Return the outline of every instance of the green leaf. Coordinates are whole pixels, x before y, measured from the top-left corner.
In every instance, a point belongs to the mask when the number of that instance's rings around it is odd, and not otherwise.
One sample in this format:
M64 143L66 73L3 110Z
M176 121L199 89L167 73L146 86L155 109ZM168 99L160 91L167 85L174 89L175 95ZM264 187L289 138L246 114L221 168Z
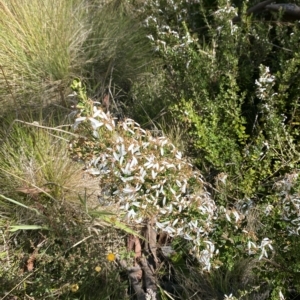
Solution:
M146 239L134 230L129 227L129 226L122 222L118 221L115 217L110 217L112 216L116 215L115 214L108 212L100 212L94 211L89 213L93 216L96 216L105 222L106 222L112 225L117 228L122 230L129 234L135 235L136 236L144 240Z

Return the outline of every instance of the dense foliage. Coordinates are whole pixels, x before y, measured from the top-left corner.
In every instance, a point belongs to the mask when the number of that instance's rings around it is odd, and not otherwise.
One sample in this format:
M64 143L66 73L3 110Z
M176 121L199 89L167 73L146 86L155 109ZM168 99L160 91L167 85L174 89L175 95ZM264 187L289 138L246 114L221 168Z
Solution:
M38 100L58 103L64 117L53 118L53 124L45 124L44 110L40 123L35 122L36 114L24 117L17 109L17 113L31 122L2 122L0 159L1 177L1 258L3 265L0 269L2 292L25 296L71 299L94 299L89 289L96 282L106 285L105 291L93 290L106 299L121 299L127 285L117 264L111 264L113 255L131 257L117 234L139 234L143 224L150 219L158 233L167 232L169 247L176 252L167 262L178 288L171 297L206 299L290 299L300 294L299 277L300 258L298 253L300 220L299 187L299 38L299 22L285 19L284 11L247 14L247 10L260 1L182 1L178 0L134 1L112 1L105 4L100 1L76 0L55 7L52 1L26 1L21 6L12 0L0 2L2 52L0 58L3 103L13 101L16 109L23 103L33 103ZM110 292L114 280L120 283L120 288ZM158 295L166 298L169 294L162 289ZM34 262L34 272L28 274L30 263ZM25 267L17 266L20 259L25 260ZM166 268L157 277L166 277ZM103 236L101 242L97 242L96 236ZM68 96L70 86L75 92ZM96 258L99 248L103 254ZM68 126L63 130L58 125Z
M299 36L298 23L283 22L281 14L270 16L246 16L242 14L240 22L236 23L232 21L239 11L228 1L219 1L211 13L205 2L165 1L150 2L147 4L154 13L146 18L146 25L151 31L149 37L159 56L163 58L166 67L163 98L169 105L174 124L180 122L188 126L187 151L212 185L212 192L217 205L234 210L238 226L231 226L216 220L216 230L213 235L216 246L220 251L220 259L229 268L233 266L236 256L255 255L266 262L260 271L270 282L282 287L291 281L293 288L297 286L297 272L294 266L287 266L282 260L298 260L296 252L299 208L297 187L298 183L299 154L298 137L299 133L298 92L298 42ZM272 252L271 261L265 248ZM259 244L262 252L256 250ZM247 243L248 251L244 250Z

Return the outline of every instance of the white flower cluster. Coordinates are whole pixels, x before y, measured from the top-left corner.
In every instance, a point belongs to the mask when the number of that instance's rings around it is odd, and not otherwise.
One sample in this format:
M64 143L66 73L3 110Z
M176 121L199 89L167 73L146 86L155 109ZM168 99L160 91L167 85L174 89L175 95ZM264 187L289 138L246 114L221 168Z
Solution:
M279 292L279 300L285 300L284 295L283 296L281 289Z
M92 153L98 153L92 155L87 167L87 172L93 175L99 176L99 183L103 190L103 198L120 208L121 216L127 221L139 224L148 218L154 220L157 229L166 232L172 237L181 237L192 242L194 246L193 250L197 254L205 269L210 270L210 260L216 251L213 243L208 239L208 235L212 230L214 220L216 216L216 206L210 195L204 187L201 175L193 166L184 159L181 152L165 137L153 137L149 132L142 129L137 123L130 119L125 120L116 124L114 119L100 109L95 107L93 117L80 117L75 120L75 128L79 129L82 122L89 123L97 144L93 145Z
M287 230L289 235L299 235L300 225L300 196L298 192L295 192L291 189L296 185L299 174L296 172L294 173L288 174L282 179L275 183L275 188L279 191L279 195L281 198L281 212L282 212L281 216L284 221L288 222Z
M262 206L264 214L268 216L274 212L272 211L280 211L280 219L286 223L286 230L285 234L290 236L295 235L299 236L300 226L300 196L298 192L298 188L295 186L298 184L297 180L299 176L299 173L295 171L295 172L286 175L275 183L273 188L277 190L277 194L280 198L279 202L272 205L268 203ZM250 233L245 230L242 231L249 237L247 245L247 251L249 255L259 254L259 261L263 258L268 258L268 252L273 250L273 241L266 237L262 239L260 245L257 242ZM289 248L289 244L281 249L286 252Z
M164 52L171 51L181 51L190 44L196 42L197 38L191 36L188 30L182 30L182 23L189 18L187 9L185 6L198 2L198 0L181 2L183 1L165 0L167 1L148 1L148 5L150 5L153 12L155 12L155 16L151 15L146 18L144 23L146 27L154 29L156 33L156 38L151 34L147 35L148 39L155 44L155 51L160 51ZM172 26L166 22L165 17L168 15L172 16ZM163 18L155 17L157 16L164 16Z
M211 269L211 262L214 256L218 255L220 250L216 249L214 243L208 240L205 241L206 248L199 253L196 253L196 256L201 264L205 267L202 269L209 272ZM220 266L215 266L215 268L218 268Z
M217 16L222 20L225 18L227 19L228 18L227 15L230 15L231 17L239 15L237 13L237 9L232 6L229 0L227 0L227 3L225 7L220 8L216 11L213 13Z
M272 242L269 238L264 238L261 242L261 244L259 245L249 239L247 244L248 250L248 254L251 255L255 254L259 252L260 252L259 260L261 260L263 257L268 258L268 254L267 250L269 250L273 251Z
M224 298L224 300L237 300L237 298L232 295L232 292L230 295L226 295L225 293Z
M259 79L254 81L257 87L256 94L258 98L262 100L266 100L270 97L273 97L275 94L270 95L270 92L272 88L275 83L275 76L272 75L271 76L269 67L263 66L261 65L260 67L261 71L261 75ZM265 107L268 111L268 107L267 104L265 104Z
M264 257L268 258L268 254L267 250L269 250L273 251L272 242L269 238L263 238L260 245L258 245L252 240L251 235L247 230L243 229L243 231L249 238L247 244L247 249L248 255L253 255L259 253L260 253L259 260L260 260ZM234 208L232 209L225 209L224 207L220 207L219 211L224 213L227 220L229 222L234 224L236 229L238 229L239 225L240 222L244 219L244 215L239 211Z
M157 299L156 295L156 291L155 293L152 289L147 289L146 298L146 300L155 300Z
M232 217L233 219L235 224L237 224L245 217L240 212L233 208L234 209L226 209L223 207L221 207L220 210L220 212L224 212L225 214L225 216L228 222L232 223ZM237 229L237 226L236 227Z

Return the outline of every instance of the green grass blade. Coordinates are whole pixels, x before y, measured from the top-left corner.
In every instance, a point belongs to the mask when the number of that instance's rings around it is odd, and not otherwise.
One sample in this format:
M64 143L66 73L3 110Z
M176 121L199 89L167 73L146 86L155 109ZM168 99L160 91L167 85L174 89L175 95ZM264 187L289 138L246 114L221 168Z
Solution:
M38 229L49 230L49 228L45 226L33 225L11 225L9 231L11 232L15 232L19 230L36 230Z
M11 202L12 203L13 203L17 205L33 211L35 211L39 216L40 214L38 210L27 206L17 201L7 197L1 194L0 195L1 198Z

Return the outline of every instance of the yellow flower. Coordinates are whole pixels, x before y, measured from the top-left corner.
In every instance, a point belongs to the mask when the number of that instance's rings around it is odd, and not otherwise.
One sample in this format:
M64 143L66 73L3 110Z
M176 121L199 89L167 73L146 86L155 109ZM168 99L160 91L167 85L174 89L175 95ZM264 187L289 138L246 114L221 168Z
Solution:
M115 260L115 254L111 253L110 252L107 256L107 260L111 262Z
M75 293L76 292L77 292L79 288L78 284L73 284L70 286L70 290Z
M96 272L100 272L102 268L100 266L96 266L95 269Z

